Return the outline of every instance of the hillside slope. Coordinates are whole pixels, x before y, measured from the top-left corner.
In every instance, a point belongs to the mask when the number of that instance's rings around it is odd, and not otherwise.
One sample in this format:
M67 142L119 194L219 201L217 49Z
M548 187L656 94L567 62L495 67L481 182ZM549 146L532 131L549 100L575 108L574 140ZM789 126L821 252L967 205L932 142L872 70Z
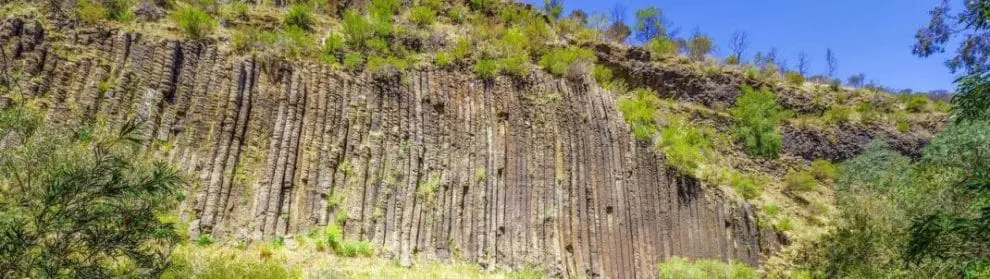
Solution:
M635 136L618 104L626 91L603 85L587 74L579 78L557 77L539 69L523 77L503 75L484 79L465 69L422 65L390 72L346 71L314 59L297 59L269 53L238 53L223 39L192 40L131 28L65 22L27 15L11 15L0 21L0 79L20 91L2 91L0 107L16 98L33 98L48 110L46 122L68 125L92 119L115 126L132 117L147 121L143 136L156 142L147 148L195 177L178 211L190 224L190 235L237 241L265 240L305 233L330 225L340 226L346 239L369 241L380 255L409 265L411 258L462 259L493 267L519 268L536 265L553 277L656 277L655 265L673 256L738 260L758 267L775 257L783 244L810 242L827 227L830 190L824 186L808 192L787 191L783 178L793 171L806 169L813 159L842 160L859 152L870 140L884 138L905 153L914 154L940 127L945 115L937 111L911 115L909 129L898 131L893 121L849 121L822 126L820 116L835 107L871 102L899 105L897 97L842 89L834 93L815 83L795 87L749 77L733 67L706 70L709 64L652 56L645 49L606 44L592 45L598 60L634 87L654 89L667 106L653 116L660 128L677 118L721 134L731 134L733 118L725 111L734 104L742 85L773 88L782 107L797 114L782 125L783 153L778 160L749 156L730 136L714 144L717 163L702 163L698 173L678 169L654 141ZM747 199L734 187L705 171L726 169L759 176L760 193ZM785 218L806 227L792 231L774 225ZM785 209L782 215L769 215L761 210L770 203Z

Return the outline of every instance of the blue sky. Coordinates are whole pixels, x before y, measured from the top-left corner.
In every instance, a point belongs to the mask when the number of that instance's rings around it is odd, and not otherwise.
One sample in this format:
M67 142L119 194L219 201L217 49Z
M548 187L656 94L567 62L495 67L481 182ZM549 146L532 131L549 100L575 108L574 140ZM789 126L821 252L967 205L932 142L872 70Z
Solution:
M792 68L796 63L798 53L805 50L812 59L811 70L815 74L825 72L824 55L826 48L831 47L838 59L837 77L845 78L859 72L866 73L866 81L873 80L879 84L897 89L909 88L918 91L941 89L953 89L954 76L943 64L949 53L920 59L910 53L915 31L929 21L928 11L940 0L673 0L659 1L635 0L617 1L587 0L564 0L565 15L577 7L588 12L601 11L607 13L616 2L627 7L627 22L633 22L636 8L652 5L662 8L665 18L673 22L675 28L680 29L680 36L690 35L696 28L714 38L718 47L717 54L721 57L729 53L728 40L735 30L747 31L751 45L743 56L750 58L757 51L765 52L776 46L780 58L786 59ZM543 0L525 0L525 2L541 7ZM956 46L951 44L949 51L953 51Z

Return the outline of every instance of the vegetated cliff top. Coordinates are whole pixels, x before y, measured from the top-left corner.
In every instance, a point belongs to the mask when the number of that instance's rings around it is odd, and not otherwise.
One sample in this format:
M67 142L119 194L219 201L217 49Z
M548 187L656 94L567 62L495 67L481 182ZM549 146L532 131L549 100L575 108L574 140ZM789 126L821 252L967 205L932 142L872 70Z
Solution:
M854 156L872 139L883 139L902 152L915 155L945 120L945 104L920 95L895 95L872 88L848 88L820 78L811 80L792 72L782 73L771 63L738 65L716 60L707 49L693 49L692 55L681 55L674 38L659 36L640 47L621 44L629 32L614 26L597 26L589 16L548 16L529 6L495 1L415 1L411 4L396 0L351 1L334 5L260 5L198 1L107 1L78 1L75 7L53 7L41 2L7 3L0 8L9 17L39 20L48 36L64 39L48 41L60 56L86 55L90 35L130 31L146 40L180 40L184 43L215 46L227 57L258 57L265 62L327 67L348 76L399 77L411 71L442 71L487 81L505 81L525 87L547 75L582 85L600 87L611 92L634 137L664 153L673 168L759 207L760 224L788 234L796 245L807 245L828 228L832 207L831 180L835 172L832 163ZM785 265L788 250L783 251L784 260L769 263Z

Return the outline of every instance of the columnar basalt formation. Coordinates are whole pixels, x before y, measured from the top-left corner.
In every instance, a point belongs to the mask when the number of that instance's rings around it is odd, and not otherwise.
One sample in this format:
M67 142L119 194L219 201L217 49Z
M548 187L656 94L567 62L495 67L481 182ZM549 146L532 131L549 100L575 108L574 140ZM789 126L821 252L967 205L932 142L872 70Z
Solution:
M405 262L412 257L458 258L501 267L540 266L554 276L631 278L655 276L655 264L672 256L734 259L758 266L762 251L778 245L776 233L758 228L753 208L737 198L673 170L651 144L633 138L615 105L615 97L590 81L569 81L538 73L526 79L500 78L483 81L463 72L426 69L379 75L343 73L316 62L289 62L276 58L231 55L215 43L165 39L120 31L87 29L52 37L36 22L6 19L0 25L0 69L3 81L48 105L47 122L73 123L82 119L98 119L114 125L135 117L144 121L144 136L154 141L147 148L195 176L180 210L191 223L192 234L209 234L220 239L261 239L306 232L332 223L342 226L345 238L367 240L379 247L378 254ZM3 91L0 106L13 98Z

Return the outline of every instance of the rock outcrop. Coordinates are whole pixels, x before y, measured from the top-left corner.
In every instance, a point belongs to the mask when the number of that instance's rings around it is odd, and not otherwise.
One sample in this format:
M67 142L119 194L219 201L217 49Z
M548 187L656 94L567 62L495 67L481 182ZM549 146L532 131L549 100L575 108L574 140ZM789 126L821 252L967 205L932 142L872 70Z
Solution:
M776 232L759 229L753 208L737 198L672 170L651 144L634 140L616 109L614 96L590 82L561 80L538 73L524 80L501 78L485 81L463 73L428 69L407 71L398 75L357 75L336 71L320 63L290 62L274 58L231 55L214 42L174 40L114 30L82 29L52 36L39 23L7 18L0 25L0 80L47 104L49 123L73 123L82 119L98 119L114 125L135 117L145 121L143 135L155 142L147 148L195 176L181 209L194 234L207 234L226 239L263 239L304 232L334 223L341 225L346 238L372 241L381 255L405 262L412 257L468 259L489 266L521 267L528 264L545 268L549 275L575 277L655 277L655 264L672 256L734 259L758 266L762 251L777 246ZM11 92L2 92L0 105L8 104Z

